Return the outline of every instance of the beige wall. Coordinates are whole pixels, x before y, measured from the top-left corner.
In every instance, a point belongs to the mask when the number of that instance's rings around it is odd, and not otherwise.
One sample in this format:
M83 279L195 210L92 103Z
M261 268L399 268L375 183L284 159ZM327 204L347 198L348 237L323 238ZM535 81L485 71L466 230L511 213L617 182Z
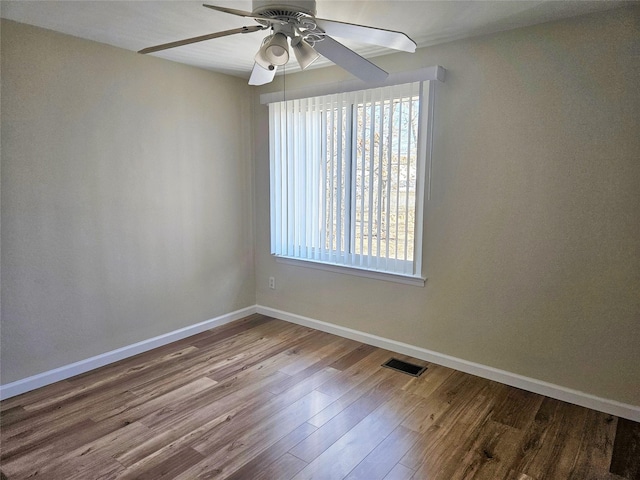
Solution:
M255 304L253 261L251 150L249 138L251 119L250 91L245 81L12 22L2 20L2 204L2 380L4 384Z
M427 208L425 253L429 280L422 288L280 264L269 255L267 109L256 102L256 279L258 304L355 329L622 402L640 405L640 54L638 39L640 8L633 7L419 50L415 55L399 54L373 59L391 72L439 64L448 70L447 82L438 86L435 114L432 196ZM336 68L287 76L288 89L315 82L332 82L349 77ZM268 276L276 276L278 290L268 290ZM275 89L271 86L262 88L259 93Z

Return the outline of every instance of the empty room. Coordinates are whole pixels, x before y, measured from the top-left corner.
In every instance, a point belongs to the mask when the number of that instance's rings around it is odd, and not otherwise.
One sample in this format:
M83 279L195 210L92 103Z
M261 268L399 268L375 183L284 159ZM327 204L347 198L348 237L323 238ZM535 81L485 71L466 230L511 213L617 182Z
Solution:
M215 1L1 1L0 178L0 472L2 480L42 479L425 480L640 480L640 3L624 1L219 0Z

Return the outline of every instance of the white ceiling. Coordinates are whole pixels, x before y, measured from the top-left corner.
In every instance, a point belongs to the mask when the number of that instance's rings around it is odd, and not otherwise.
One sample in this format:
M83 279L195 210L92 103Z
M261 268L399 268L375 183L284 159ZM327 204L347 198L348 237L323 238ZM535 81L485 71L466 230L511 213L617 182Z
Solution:
M154 45L247 25L255 24L253 20L215 11L202 7L202 1L180 0L166 1L115 1L1 0L0 15L5 18L134 51ZM360 0L317 0L317 17L402 31L414 39L419 48L458 39L496 32L609 9L621 6L628 2L609 0L595 1L521 0L502 1ZM211 40L152 54L159 57L211 70L247 78L253 65L253 58L266 32L256 32ZM345 41L344 43L367 58L394 52L385 48ZM248 11L252 10L251 0L204 0L208 3ZM324 59L313 66L325 66L330 63ZM289 62L288 71L295 70L295 62Z

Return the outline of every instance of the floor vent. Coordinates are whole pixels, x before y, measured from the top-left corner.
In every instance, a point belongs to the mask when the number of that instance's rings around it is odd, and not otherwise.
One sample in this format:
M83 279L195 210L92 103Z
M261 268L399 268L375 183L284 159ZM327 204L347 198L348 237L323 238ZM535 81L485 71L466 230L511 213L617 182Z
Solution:
M381 365L409 375L417 377L421 375L427 368L426 366L421 366L413 364L400 360L393 358Z

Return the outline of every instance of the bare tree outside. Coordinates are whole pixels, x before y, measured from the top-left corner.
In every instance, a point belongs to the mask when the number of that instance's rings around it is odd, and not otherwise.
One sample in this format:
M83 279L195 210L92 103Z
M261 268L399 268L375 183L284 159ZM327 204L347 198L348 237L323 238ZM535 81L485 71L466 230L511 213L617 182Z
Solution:
M344 251L349 244L351 253L413 261L417 166L417 141L419 109L419 97L414 95L380 102L370 102L345 107L353 109L350 115L344 115L338 107L325 112L327 138L325 187L327 194L325 199L326 217L326 249ZM351 165L339 156L347 150L347 135L351 135L354 147L351 157ZM348 187L346 181L352 182Z

